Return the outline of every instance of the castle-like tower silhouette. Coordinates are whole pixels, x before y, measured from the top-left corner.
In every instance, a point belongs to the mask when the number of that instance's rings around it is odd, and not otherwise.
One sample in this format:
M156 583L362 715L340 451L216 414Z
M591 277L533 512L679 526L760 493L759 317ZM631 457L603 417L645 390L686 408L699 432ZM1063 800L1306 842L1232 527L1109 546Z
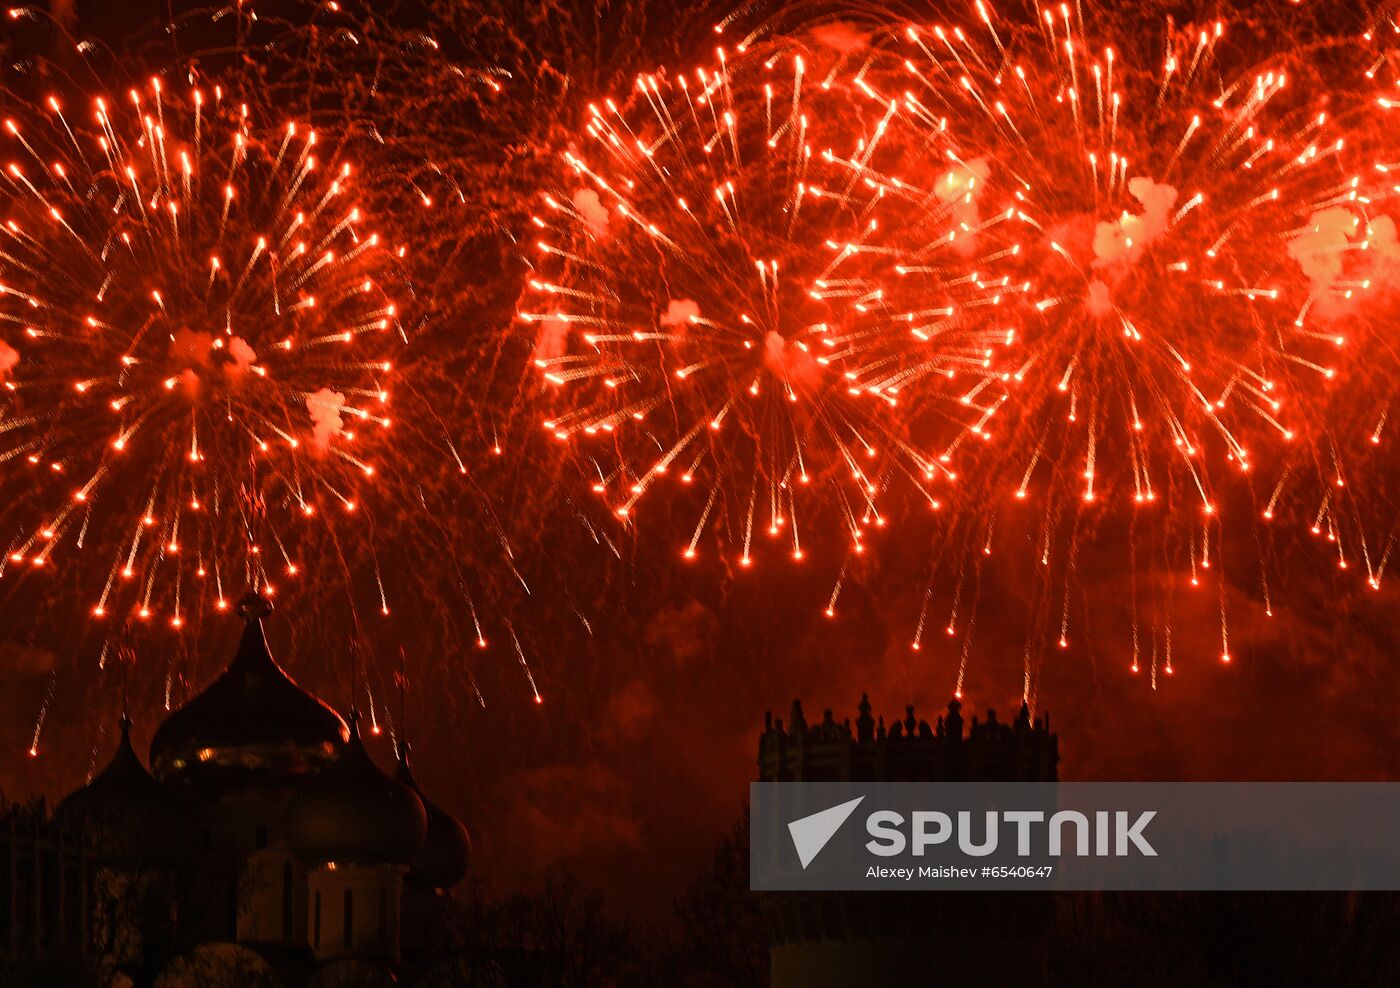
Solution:
M1042 946L1055 904L1039 893L922 892L779 892L763 894L762 909L771 942L771 988L859 988L863 986L928 983L934 971L942 983L988 984L1041 983ZM993 710L965 724L960 701L954 698L933 725L918 717L913 705L887 727L883 718L874 719L868 696L862 695L854 725L848 720L837 722L829 709L818 724L807 723L800 701L794 701L787 724L768 713L758 747L759 781L1006 781L1051 782L1058 781L1058 738L1050 729L1048 717L1033 719L1025 703L1011 723L1000 721Z

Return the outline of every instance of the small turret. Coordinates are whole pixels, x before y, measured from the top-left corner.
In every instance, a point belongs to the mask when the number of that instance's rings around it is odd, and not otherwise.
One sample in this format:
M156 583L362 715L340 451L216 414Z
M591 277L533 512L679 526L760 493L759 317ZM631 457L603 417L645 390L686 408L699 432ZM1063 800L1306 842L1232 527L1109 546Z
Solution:
M350 737L339 759L305 787L289 804L285 824L288 840L294 853L307 864L338 863L407 865L421 846L427 827L424 805L412 788L380 771L365 748L359 730L357 713L351 713Z
M858 707L857 730L857 740L863 743L873 740L874 736L875 722L871 714L872 709L867 693L862 693L861 700Z
M471 842L467 829L457 818L441 808L427 798L413 776L409 763L409 745L401 744L398 764L393 778L412 790L422 802L427 816L426 834L418 851L412 860L408 874L409 881L437 889L449 889L461 882L467 873L470 862Z
M360 738L358 715L352 711L350 737L339 759L305 787L290 803L285 818L285 834L292 851L308 868L309 913L306 928L317 959L357 957L393 964L398 960L403 877L423 844L428 822L424 804L410 786L383 773L373 761Z
M173 868L178 862L183 848L183 837L187 829L181 812L165 790L142 765L130 741L131 720L122 715L118 745L111 760L90 782L61 801L55 811L56 818L86 825L94 836L100 861L103 865L125 869Z

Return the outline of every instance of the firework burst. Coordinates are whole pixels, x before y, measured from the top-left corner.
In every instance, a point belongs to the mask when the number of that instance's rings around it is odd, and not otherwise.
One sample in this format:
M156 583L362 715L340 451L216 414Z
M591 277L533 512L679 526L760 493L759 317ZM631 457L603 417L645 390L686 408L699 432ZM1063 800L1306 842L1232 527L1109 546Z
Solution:
M1221 659L1231 661L1224 560L1255 557L1262 613L1274 613L1264 546L1274 518L1300 521L1333 544L1343 570L1351 543L1377 587L1389 546L1345 476L1360 466L1327 423L1363 403L1374 426L1388 402L1338 391L1344 372L1357 372L1354 339L1341 325L1391 262L1395 227L1380 211L1394 193L1384 149L1350 140L1354 107L1299 82L1289 63L1229 48L1223 22L1116 42L1109 14L1050 7L1018 22L977 3L970 26L909 25L847 39L831 68L791 39L742 44L705 73L641 76L628 101L597 104L536 220L536 277L520 318L531 331L538 370L560 397L544 425L576 448L610 507L625 519L668 476L696 486L699 515L683 551L693 556L708 524L724 531L748 564L754 527L784 535L799 559L798 510L825 543L835 517L857 553L869 528L918 505L949 506L930 552L936 569L953 559L948 634L962 639L956 687L965 681L982 559L1009 545L1032 545L1037 572L1025 663L1028 696L1043 643L1067 647L1076 562L1098 528L1125 536L1134 668L1172 673L1173 586L1219 584ZM914 642L919 648L940 588L931 576ZM1138 606L1138 569L1162 592ZM834 616L841 578L826 608Z
M783 40L719 53L715 65L689 73L643 75L626 104L607 100L593 106L579 143L562 154L565 178L544 199L535 223L536 269L521 320L532 333L535 366L562 399L544 427L558 439L577 442L597 490L619 516L630 519L643 496L669 478L698 488L701 512L683 552L692 557L708 523L726 530L741 565L751 562L755 529L781 539L795 558L803 558L798 504L812 501L860 547L866 526L883 523L876 500L900 473L921 489L936 467L891 430L882 407L870 409L836 364L883 307L880 278L896 257L882 230L884 184L872 181L893 107L870 107L847 91L848 80L800 45ZM945 220L932 214L911 216L910 226L922 231Z
M1285 491L1323 506L1305 519L1314 532L1325 531L1348 567L1339 532L1339 501L1346 484L1342 456L1324 422L1348 342L1331 318L1371 282L1342 274L1348 257L1388 255L1395 236L1376 204L1392 195L1385 159L1349 150L1346 128L1317 93L1295 85L1281 60L1235 71L1242 55L1225 50L1225 24L1163 34L1155 52L1106 40L1089 15L1064 6L1040 10L1036 24L1003 21L979 2L974 26L910 26L874 60L868 87L879 102L897 102L927 160L925 185L949 165L976 180L965 196L964 250L1003 305L1001 325L948 307L928 333L939 338L932 349L905 333L883 333L850 368L864 380L867 366L908 368L901 385L915 431L960 478L962 552L991 556L999 518L1020 542L1030 541L1044 581L1031 635L1068 648L1071 585L1085 535L1122 504L1133 509L1128 548L1134 672L1143 667L1141 640L1153 643L1152 672L1171 672L1171 588L1180 578L1199 588L1231 536L1258 547L1257 524L1282 515ZM916 265L887 296L895 325L926 307ZM1143 558L1163 592L1140 633L1136 572ZM965 566L953 587L949 635L971 630L963 591ZM1219 574L1221 660L1231 660L1224 576ZM1359 527L1356 536L1371 585L1379 585L1377 558ZM1259 569L1262 612L1273 614L1266 566ZM1032 643L1027 644L1026 690L1033 691ZM956 683L964 681L969 646L964 645ZM1006 505L1029 502L1031 512L1008 512Z
M389 388L402 335L386 284L395 260L353 200L353 168L319 158L315 132L293 124L269 133L219 87L172 93L157 79L141 90L67 106L56 96L7 120L0 255L0 333L4 340L0 421L8 568L60 566L69 549L107 558L91 609L98 616L130 610L143 619L160 609L177 628L197 602L223 608L229 587L298 572L300 532L356 512L389 423Z
M1305 228L1322 210L1365 199L1360 175L1347 175L1337 160L1346 143L1323 114L1286 98L1287 73L1273 69L1212 86L1214 50L1224 31L1219 23L1189 39L1171 38L1159 72L1143 68L1085 40L1084 27L1067 13L1047 14L1029 67L1003 46L988 16L985 50L958 29L907 30L906 39L923 60L905 60L910 86L902 95L910 116L926 125L930 148L985 175L969 202L1002 221L982 234L1013 271L1001 283L1019 297L1021 312L971 389L985 412L1006 402L1018 421L1040 430L1032 445L1078 446L1086 502L1104 490L1105 438L1118 432L1123 472L1136 502L1156 500L1153 465L1181 463L1207 514L1214 510L1202 450L1213 443L1238 470L1250 469L1248 441L1263 429L1285 442L1295 438L1282 387L1302 370L1314 376L1293 392L1301 397L1333 377L1334 334L1309 331L1304 317L1311 300L1301 269L1289 259L1308 249ZM1034 469L1028 468L1016 494L1024 497ZM1068 424L1046 429L1052 417Z

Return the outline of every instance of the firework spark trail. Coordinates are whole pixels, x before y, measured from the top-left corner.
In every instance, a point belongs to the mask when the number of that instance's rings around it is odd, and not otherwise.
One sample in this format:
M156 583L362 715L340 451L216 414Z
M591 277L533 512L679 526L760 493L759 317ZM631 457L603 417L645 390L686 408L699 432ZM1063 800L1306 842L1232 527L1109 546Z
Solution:
M518 608L536 594L569 596L583 578L537 550L552 527L544 522L557 509L583 521L565 488L530 480L548 445L532 423L527 435L516 415L518 351L492 328L519 288L512 278L481 278L498 251L515 252L501 232L525 209L525 193L552 143L540 135L558 126L564 101L544 94L563 82L558 70L578 71L589 18L558 8L560 22L521 38L510 11L445 4L404 25L389 14L336 12L282 28L276 43L261 51L254 77L271 83L258 88L265 106L302 108L365 164L363 194L375 213L400 220L414 248L404 263L411 344L399 363L395 402L401 479L412 479L412 508L378 520L395 545L442 545L444 552L433 560L384 558L387 595L437 599L448 625L441 630L441 648L456 653L462 637L494 652L509 631L533 697L540 697L530 666L558 632L518 619ZM467 679L479 702L487 702L471 668L477 658L468 655ZM245 25L245 34L256 34L268 20L265 12L258 25ZM574 607L585 633L589 621Z
M1349 569L1348 548L1362 560L1363 577L1371 590L1380 590L1382 581L1372 551L1384 544L1400 510L1389 462L1387 423L1400 377L1400 351L1393 329L1400 286L1400 243L1397 239L1396 171L1400 166L1400 152L1393 139L1394 108L1400 105L1400 34L1392 5L1356 37L1344 36L1337 44L1344 58L1300 66L1313 71L1312 84L1347 97L1336 102L1347 129L1348 162L1357 174L1351 179L1354 193L1315 211L1288 247L1288 256L1305 274L1312 290L1295 318L1297 331L1335 345L1338 386L1328 395L1307 459L1281 480L1263 517L1300 517L1308 533L1332 547L1339 571Z
M528 231L536 281L521 308L534 352L552 395L547 415L611 510L639 514L671 480L693 516L675 525L679 553L704 555L713 530L748 565L754 522L794 558L832 546L860 552L867 530L923 506L945 509L930 554L999 555L1032 528L1046 613L1059 615L1060 648L1069 648L1072 594L1096 593L1073 579L1082 545L1127 516L1143 589L1141 633L1164 643L1164 672L1172 673L1172 585L1218 580L1227 546L1247 545L1259 558L1264 611L1272 617L1272 539L1248 516L1302 523L1378 583L1390 545L1376 524L1376 477L1343 437L1359 414L1377 446L1385 423L1384 400L1368 404L1334 383L1368 371L1366 397L1390 395L1384 372L1363 366L1389 341L1337 319L1381 279L1392 160L1382 125L1358 125L1347 101L1389 112L1390 47L1355 61L1375 76L1349 96L1314 88L1303 46L1274 58L1264 32L1237 49L1227 24L1152 31L1139 10L1059 5L1009 17L975 3L961 27L893 24L875 44L834 52L799 23L788 37L751 36L696 74L645 76L623 102L599 103L580 131L532 119L529 169L557 147L549 200L532 199L550 235ZM415 215L431 237L451 227L438 207L465 198L510 199L526 180L485 191L466 179L451 137L415 143L420 127L388 129L375 106L348 114L393 156L406 140L415 174L438 186ZM811 354L818 371L793 383L786 364L797 353ZM1275 492L1263 514L1250 506L1256 482ZM891 15L858 5L866 23ZM488 409L481 425L493 432L502 419ZM567 252L535 254L539 239Z
M40 750L40 741L45 724L53 698L58 676L57 669L52 674L39 711L28 750L29 757L38 757Z

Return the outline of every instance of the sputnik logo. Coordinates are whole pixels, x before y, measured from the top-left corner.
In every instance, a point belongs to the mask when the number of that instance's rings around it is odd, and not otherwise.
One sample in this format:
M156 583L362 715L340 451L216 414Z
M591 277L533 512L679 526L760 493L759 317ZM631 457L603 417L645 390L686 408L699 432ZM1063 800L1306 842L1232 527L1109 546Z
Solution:
M862 796L790 822L788 828L803 870L821 851L866 797Z

